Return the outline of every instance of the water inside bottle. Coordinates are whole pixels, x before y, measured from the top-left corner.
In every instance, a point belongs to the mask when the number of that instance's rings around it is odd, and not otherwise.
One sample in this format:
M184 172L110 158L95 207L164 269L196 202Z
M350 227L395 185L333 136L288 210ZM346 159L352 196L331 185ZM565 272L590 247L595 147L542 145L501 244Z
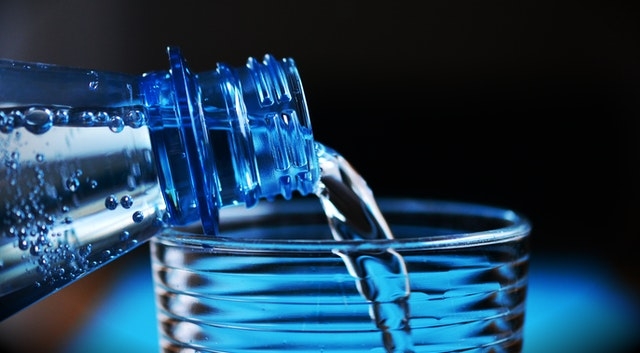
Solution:
M161 190L158 186L148 130L144 125L144 110L140 107L126 107L119 109L75 109L67 107L41 106L0 107L0 188L2 195L0 207L0 317L4 318L62 287L133 248L148 238L161 227L164 214Z

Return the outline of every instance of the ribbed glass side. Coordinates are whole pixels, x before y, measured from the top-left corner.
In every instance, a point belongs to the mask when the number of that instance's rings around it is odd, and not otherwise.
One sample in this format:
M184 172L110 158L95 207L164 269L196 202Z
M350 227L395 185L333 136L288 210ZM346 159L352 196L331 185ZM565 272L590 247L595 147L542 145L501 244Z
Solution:
M388 311L387 326L394 327L395 321L407 319L414 352L521 352L529 258L528 225L511 213L476 205L447 204L422 200L382 200L380 205L397 239L390 241L333 241L325 217L316 205L294 200L250 218L239 217L221 225L221 240L169 229L159 237L152 239L152 257L162 351L197 350L223 352L375 352L396 351L383 345L384 339L372 316L374 310L394 309L398 302L388 301L373 302L363 297L359 286L368 278L355 279L338 254L365 249L372 254L392 249L402 256L409 276L410 294L406 303L408 317L396 316L396 310ZM395 286L391 280L378 280L375 289L381 298ZM444 241L451 245L442 247Z

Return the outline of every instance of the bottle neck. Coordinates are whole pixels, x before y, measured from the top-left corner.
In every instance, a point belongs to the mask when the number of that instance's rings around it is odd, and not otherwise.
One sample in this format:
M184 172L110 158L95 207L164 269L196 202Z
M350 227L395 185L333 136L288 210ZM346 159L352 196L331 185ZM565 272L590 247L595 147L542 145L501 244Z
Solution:
M305 195L313 192L319 179L319 169L308 111L298 71L292 59L277 60L268 55L260 62L250 57L244 67L231 67L219 63L216 69L194 75L190 72L178 48L169 48L170 71L144 74L140 83L144 102L149 112L148 121L152 143L158 165L159 179L171 218L170 222L178 225L201 221L206 232L217 233L218 209L229 205L244 204L248 207L254 206L260 199L291 198L295 192Z

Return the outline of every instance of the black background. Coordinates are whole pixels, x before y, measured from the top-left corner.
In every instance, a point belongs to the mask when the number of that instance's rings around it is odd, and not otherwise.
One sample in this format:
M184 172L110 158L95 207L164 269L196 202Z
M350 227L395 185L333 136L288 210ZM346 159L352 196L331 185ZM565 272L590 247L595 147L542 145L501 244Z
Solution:
M534 225L532 256L542 260L547 255L581 256L608 261L633 285L638 286L637 238L640 232L636 221L640 212L640 141L640 19L637 5L628 1L416 1L177 1L169 4L149 1L3 1L0 5L0 57L127 73L169 69L165 46L179 45L193 72L213 69L218 61L241 66L248 56L260 57L266 53L295 59L304 84L316 139L340 151L368 182L376 196L416 196L479 202L514 208L529 217Z

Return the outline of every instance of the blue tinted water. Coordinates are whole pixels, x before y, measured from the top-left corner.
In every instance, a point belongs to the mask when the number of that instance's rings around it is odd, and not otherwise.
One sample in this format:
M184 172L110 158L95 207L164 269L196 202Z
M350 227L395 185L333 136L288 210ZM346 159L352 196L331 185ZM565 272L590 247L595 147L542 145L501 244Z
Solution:
M410 329L408 300L410 293L409 276L402 256L393 249L389 248L382 252L375 252L358 250L354 251L335 251L343 260L350 274L355 278L360 294L371 303L371 313L373 321L381 333L382 342L387 352L414 352ZM318 145L319 162L321 169L321 181L316 192L324 208L333 237L337 240L362 240L393 239L394 237L377 204L372 191L367 184L345 158L327 146Z

